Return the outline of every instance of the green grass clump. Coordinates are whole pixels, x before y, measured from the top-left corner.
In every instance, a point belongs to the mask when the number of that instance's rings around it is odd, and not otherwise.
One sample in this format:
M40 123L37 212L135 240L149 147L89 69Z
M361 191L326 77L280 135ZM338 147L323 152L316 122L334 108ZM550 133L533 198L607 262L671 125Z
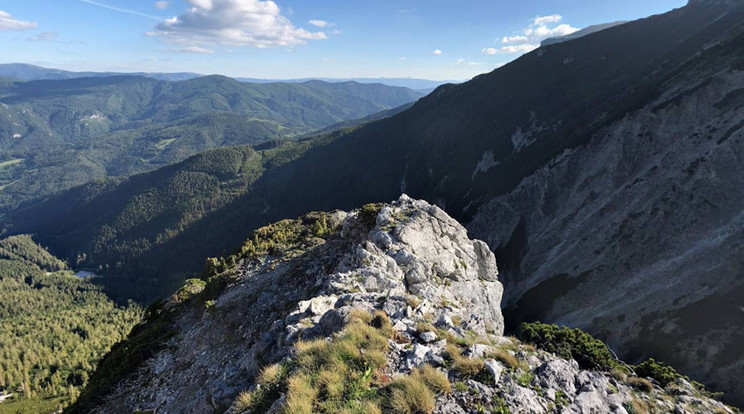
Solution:
M563 391L557 391L555 395L555 403L557 407L564 407L569 405L569 403L568 399L566 395Z
M543 323L535 323L522 323L518 329L518 337L521 341L533 344L539 348L555 354L564 359L575 359L583 369L609 371L621 365L615 359L609 349L603 342L580 330Z
M422 367L414 369L410 376L421 381L430 389L438 394L447 394L451 393L452 389L451 385L446 375L440 371L427 364Z
M202 296L206 300L215 299L237 277L236 264L242 260L257 261L270 257L280 261L286 261L306 252L313 247L335 236L339 229L340 224L330 213L320 212L311 212L297 219L286 219L260 228L254 231L249 239L244 242L235 254L221 258L208 258L200 278L206 282Z
M350 312L347 325L330 342L323 338L295 343L295 357L289 366L272 365L263 369L256 379L258 386L253 391L239 395L233 405L240 411L264 412L284 393L286 400L279 412L286 414L335 413L353 414L391 412L428 414L432 412L436 393L451 393L451 385L444 374L429 366L416 369L409 375L396 378L391 381L383 372L387 362L388 342L394 333L390 320L385 313L379 311L372 313L359 309L355 309Z
M183 287L182 287L174 294L173 298L177 303L181 303L186 301L190 298L202 292L206 286L206 282L202 279L190 278L192 279L187 279Z
M376 203L371 203L365 205L361 207L358 213L358 219L361 224L367 229L371 230L376 224L376 219L382 208L382 204Z
M520 386L525 387L529 387L534 378L534 374L530 371L525 371L518 375L517 378L517 382Z

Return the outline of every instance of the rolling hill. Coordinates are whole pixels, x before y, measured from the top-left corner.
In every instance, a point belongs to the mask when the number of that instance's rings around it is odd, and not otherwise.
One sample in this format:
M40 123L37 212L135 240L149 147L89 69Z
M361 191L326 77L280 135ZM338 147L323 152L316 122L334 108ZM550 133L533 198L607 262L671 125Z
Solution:
M414 101L422 95L411 90L375 84L309 82L294 84L249 84L218 76L205 77L179 82L166 82L140 77L120 76L25 82L0 82L0 213L23 202L82 184L96 178L125 176L150 170L176 162L201 151L229 145L254 144L274 139L290 138L335 124L369 116Z

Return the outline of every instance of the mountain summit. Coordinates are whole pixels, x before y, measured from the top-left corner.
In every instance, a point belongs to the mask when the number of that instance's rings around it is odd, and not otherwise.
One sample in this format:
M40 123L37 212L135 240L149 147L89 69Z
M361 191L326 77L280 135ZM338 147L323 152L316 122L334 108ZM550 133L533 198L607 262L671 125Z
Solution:
M388 413L545 412L611 412L622 414L650 409L734 413L680 377L663 385L619 372L611 375L603 370L616 363L605 346L575 331L577 360L565 359L504 336L500 302L502 290L494 257L483 242L468 239L465 229L436 206L404 196L389 205L368 205L354 212L312 213L299 219L282 221L257 231L233 257L210 261L204 280L191 280L159 309L150 309L149 321L104 359L84 395L67 412L126 414L134 412L195 413ZM525 336L532 339L543 326L525 328Z

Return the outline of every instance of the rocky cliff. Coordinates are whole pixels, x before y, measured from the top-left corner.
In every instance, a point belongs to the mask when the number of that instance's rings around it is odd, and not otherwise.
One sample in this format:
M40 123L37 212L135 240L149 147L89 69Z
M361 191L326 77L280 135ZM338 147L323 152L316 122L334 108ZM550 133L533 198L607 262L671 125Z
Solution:
M203 280L192 280L165 303L150 309L147 321L104 359L83 396L68 412L118 413L243 413L377 412L446 413L495 412L632 413L658 409L667 412L733 412L728 407L705 396L702 391L681 379L664 387L620 372L609 373L583 368L575 362L505 337L500 305L502 289L494 256L483 242L469 239L465 229L436 206L404 196L390 205L368 205L354 212L312 213L295 220L286 220L258 230L233 257L210 261Z
M508 292L504 302L512 321L540 319L563 323L589 330L607 340L616 350L632 360L655 355L715 388L726 391L731 401L742 402L741 381L744 364L741 351L744 322L741 299L744 288L743 250L744 244L744 196L741 191L744 175L744 106L743 35L727 41L711 43L699 58L688 61L659 88L659 95L594 134L587 145L566 151L523 180L516 189L485 204L468 226L474 236L484 239L498 252ZM709 3L701 1L680 12L701 13Z

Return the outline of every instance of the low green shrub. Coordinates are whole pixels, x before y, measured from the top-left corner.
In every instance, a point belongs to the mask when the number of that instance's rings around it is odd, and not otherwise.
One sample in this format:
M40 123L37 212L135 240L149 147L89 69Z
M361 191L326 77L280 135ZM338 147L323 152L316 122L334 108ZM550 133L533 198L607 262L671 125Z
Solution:
M382 204L376 203L371 203L365 205L361 207L358 213L358 219L361 224L366 228L370 230L376 225L376 219L382 208Z
M664 387L680 378L688 379L688 378L677 372L674 368L652 358L651 358L633 367L634 370L639 377L647 378L652 378L658 382L663 387Z
M610 371L620 365L615 359L609 349L603 342L580 330L566 327L535 322L536 323L524 323L519 326L517 336L521 341L533 344L539 348L557 355L563 358L576 360L583 369Z

